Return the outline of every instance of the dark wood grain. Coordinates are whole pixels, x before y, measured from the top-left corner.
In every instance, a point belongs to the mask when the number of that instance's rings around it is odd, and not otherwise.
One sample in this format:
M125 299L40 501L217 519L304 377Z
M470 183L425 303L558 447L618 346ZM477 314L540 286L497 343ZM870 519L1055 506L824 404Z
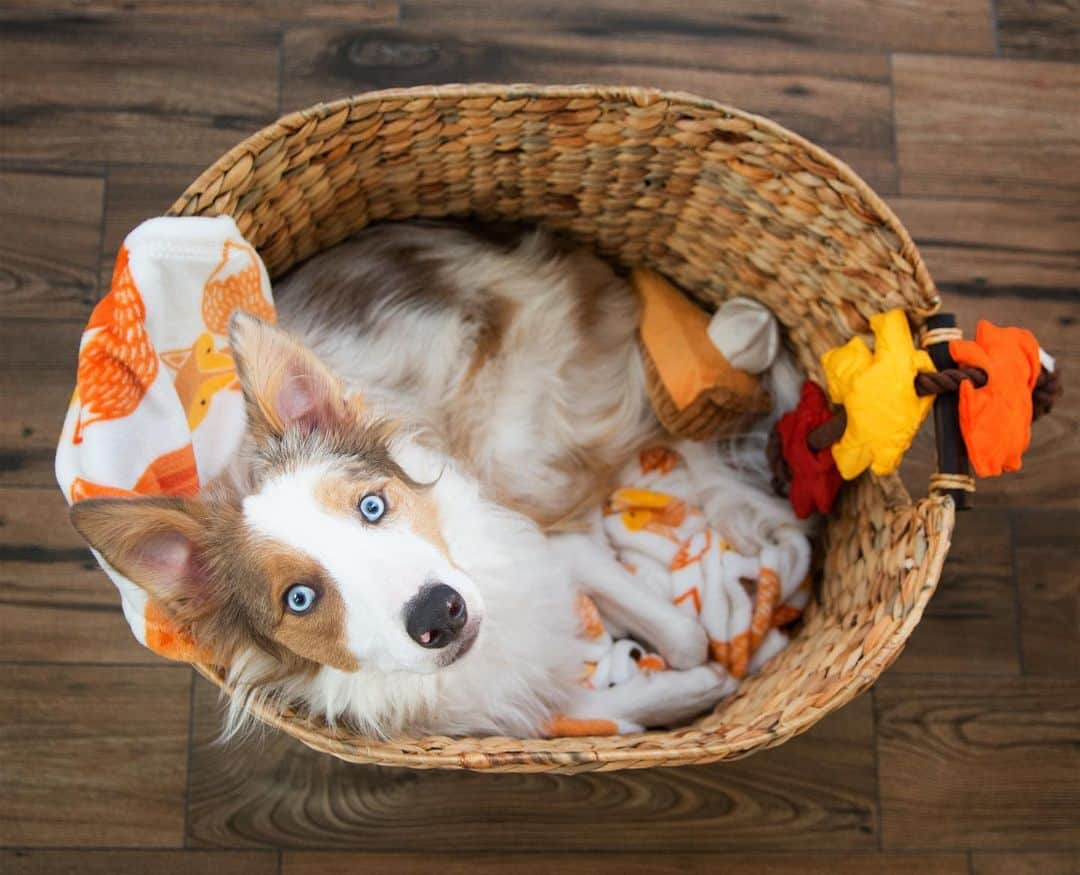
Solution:
M1009 517L1007 512L977 508L962 515L958 523L959 533L950 552L937 590L923 618L892 671L896 673L1017 674L1020 668Z
M867 696L821 722L803 737L744 762L685 769L653 769L565 776L537 774L492 775L447 771L422 772L349 765L314 752L277 734L239 747L214 743L220 729L216 691L202 682L197 686L189 802L189 840L195 846L234 847L267 845L288 847L361 848L368 851L440 854L451 844L457 853L559 852L572 850L661 852L674 846L684 851L839 849L872 849L877 843L871 705Z
M1065 850L1080 843L1080 822L1075 815L1080 803L1080 680L1034 678L931 676L907 677L890 672L876 686L878 745L883 847L889 850L973 847L989 850L1030 846Z
M869 871L883 875L968 875L968 861L964 854L905 855L891 854L856 854L842 855L804 851L799 853L696 855L679 853L651 854L558 855L552 854L487 855L470 857L439 856L438 875L533 875L556 872L572 875L630 875L705 875L721 871L727 875L863 875ZM314 852L285 852L283 859L282 875L352 875L363 872L430 875L434 859L429 855Z
M163 214L201 173L206 168L196 165L117 165L109 168L104 211L104 225L101 237L100 282L103 293L108 289L118 251L128 233L144 220Z
M245 24L270 20L347 20L357 22L391 22L397 20L399 13L397 0L315 0L311 3L294 0L247 0L232 3L226 8L211 0L68 0L0 0L0 17L16 20L22 17L39 17L45 10L58 15L77 15L81 17L101 17L191 19L200 24L205 19L235 21Z
M50 173L0 172L0 318L15 316L39 316L57 319L85 319L94 303L97 289L97 251L101 235L104 181L100 176L79 176Z
M1080 875L1080 851L1054 853L1012 853L994 854L974 853L972 863L972 875Z
M978 199L903 197L890 199L890 204L914 237L934 279L945 295L984 299L989 310L1001 296L1039 300L1065 300L1080 304L1080 211L1072 205L1035 200L1018 201Z
M588 3L564 0L539 4L524 0L463 0L402 0L402 22L447 26L464 33L497 25L536 30L556 25L569 31L600 35L615 43L634 38L705 38L719 45L741 42L785 46L812 46L847 49L971 53L994 52L993 24L989 7L978 0L956 0L947 4L927 0L899 3L881 3L874 0L834 0L826 4L808 0L730 0L722 4L701 0L657 0L644 6L620 0L594 0Z
M1080 113L1075 112L1080 98L1080 66L1033 62L899 54L893 61L898 154L902 194L959 197L1038 198L1043 202L1074 206L1080 197Z
M0 393L4 406L4 415L0 417L0 484L52 486L56 483L53 472L56 443L68 403L75 385L76 358L83 322L59 320L8 318L0 320Z
M181 667L133 668L43 665L0 668L5 678L0 687L0 833L0 844L14 846L125 846L180 847L182 838L190 669Z
M1080 4L1075 0L997 0L996 5L1000 48L1003 55L1009 56L1076 61L1080 60Z
M0 488L0 661L117 662L165 664L135 641L123 616L118 593L67 520L67 505L58 489Z
M1077 578L1077 561L1080 556L1080 513L1048 510L1022 510L1013 513L1013 528L1020 609L1020 627L1024 669L1026 673L1080 677L1080 585Z
M24 375L28 389L33 386L33 381L38 374L61 368L68 370L72 378L71 385L73 389L79 341L85 322L50 319L20 319L12 318L0 320L0 371L18 372Z
M880 191L896 190L888 60L884 55L826 50L794 44L753 43L694 30L692 26L675 33L630 33L615 39L601 29L575 28L555 19L546 24L520 20L493 12L488 22L474 21L467 28L423 22L393 29L340 26L299 26L286 29L284 48L283 105L289 109L374 88L466 81L525 81L545 83L602 82L690 91L767 115L834 150Z
M124 16L107 20L43 17L6 21L0 29L0 111L5 135L0 140L0 159L122 161L208 164L243 136L277 116L277 31L252 20L237 28L210 16L187 22L182 29L167 21L143 21Z
M0 851L0 870L10 875L130 875L278 875L278 855L273 852L248 851L244 852L204 851L190 850L183 851L51 850L21 850Z
M31 485L52 487L55 483L54 460L57 436L75 384L74 362L70 369L60 366L49 369L35 369L32 375L20 367L0 368L0 396L3 400L4 414L0 418L0 484L23 486ZM12 327L20 325L27 330L36 330L35 326L20 322ZM0 326L0 336L11 335ZM68 351L63 350L65 359ZM77 337L71 342L78 343Z

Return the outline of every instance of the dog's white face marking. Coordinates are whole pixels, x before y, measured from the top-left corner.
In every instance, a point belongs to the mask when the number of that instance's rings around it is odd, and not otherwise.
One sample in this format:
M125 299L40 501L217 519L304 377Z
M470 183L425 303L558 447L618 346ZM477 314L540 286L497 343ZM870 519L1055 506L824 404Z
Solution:
M347 647L360 663L385 671L432 672L453 660L455 644L440 650L424 649L406 633L405 606L424 586L442 583L454 588L465 600L469 621L462 639L475 635L483 615L483 603L471 579L453 565L439 543L436 520L426 518L424 503L407 499L415 496L402 484L385 484L387 514L376 523L367 522L353 501L328 501L328 497L349 494L349 485L332 465L313 465L270 478L258 492L244 498L243 515L254 532L317 561L340 592L346 611ZM365 491L365 486L356 485L357 497Z

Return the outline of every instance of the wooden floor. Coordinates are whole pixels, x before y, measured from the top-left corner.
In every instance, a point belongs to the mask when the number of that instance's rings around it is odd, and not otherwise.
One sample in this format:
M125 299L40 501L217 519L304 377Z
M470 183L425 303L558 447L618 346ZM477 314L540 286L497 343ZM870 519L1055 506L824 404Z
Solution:
M0 872L188 873L511 872L941 873L1077 873L1080 866L1080 254L1080 7L1075 0L729 0L556 0L293 2L286 0L0 0L0 771ZM947 301L970 331L977 316L1030 326L1073 378L1074 388L1052 419L1039 423L1024 472L981 489L975 510L962 517L941 587L904 655L871 691L797 740L736 764L573 777L422 773L347 766L278 737L240 747L215 745L216 695L184 666L165 664L131 640L114 591L70 529L51 471L55 439L73 381L78 336L126 229L168 205L211 159L284 110L376 87L468 80L599 81L683 88L771 116L845 158L893 205L914 234ZM923 493L930 454L924 440L906 468L911 487Z

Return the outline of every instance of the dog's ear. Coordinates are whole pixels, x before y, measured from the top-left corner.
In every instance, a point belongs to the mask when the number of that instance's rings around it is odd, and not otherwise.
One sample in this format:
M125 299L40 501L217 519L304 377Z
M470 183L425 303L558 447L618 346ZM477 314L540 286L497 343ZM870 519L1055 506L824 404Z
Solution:
M300 424L312 429L326 429L347 421L348 411L341 382L314 354L284 331L238 310L230 321L230 344L246 406L249 430L260 444L270 438L280 438L291 425Z
M197 558L198 547L204 540L205 524L200 520L197 501L171 497L91 499L73 504L70 513L71 522L80 535L115 568L165 606L169 614L180 619L188 618L205 607L211 595L205 567Z

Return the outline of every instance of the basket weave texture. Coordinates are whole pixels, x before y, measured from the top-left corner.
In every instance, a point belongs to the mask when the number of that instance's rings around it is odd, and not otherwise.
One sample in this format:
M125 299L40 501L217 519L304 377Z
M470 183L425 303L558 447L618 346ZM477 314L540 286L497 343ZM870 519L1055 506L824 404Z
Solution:
M272 277L376 221L453 216L532 222L567 233L624 267L652 267L709 307L737 293L759 299L776 313L804 370L820 380L819 355L867 329L870 316L900 306L917 325L939 307L938 295L914 244L895 216L849 168L819 148L770 121L692 95L626 87L457 85L375 92L295 112L246 139L204 172L174 205L170 215L231 215L261 254ZM863 476L846 488L827 525L819 601L808 608L802 629L789 646L715 711L680 729L614 737L537 739L427 737L377 741L337 731L297 714L259 713L260 718L315 748L349 761L422 768L570 772L698 763L735 758L782 743L865 690L899 654L937 584L955 519L951 499L934 496L913 502L896 477ZM222 686L220 669L200 664L202 674Z

